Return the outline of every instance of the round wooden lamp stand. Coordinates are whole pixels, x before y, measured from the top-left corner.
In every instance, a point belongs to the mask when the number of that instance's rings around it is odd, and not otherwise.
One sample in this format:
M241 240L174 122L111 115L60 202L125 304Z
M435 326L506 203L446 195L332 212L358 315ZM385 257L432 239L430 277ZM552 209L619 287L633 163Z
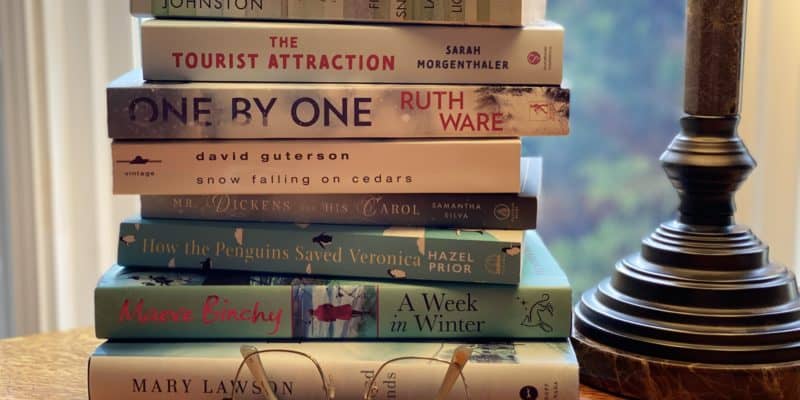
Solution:
M684 105L687 116L681 119L681 130L661 157L662 166L680 198L677 219L663 224L642 241L641 251L619 261L612 276L585 293L575 309L573 342L581 367L582 382L603 390L630 397L648 399L800 399L800 299L794 275L784 267L769 262L768 249L748 228L734 223L734 193L756 164L737 134L740 77L745 0L687 0L686 83Z

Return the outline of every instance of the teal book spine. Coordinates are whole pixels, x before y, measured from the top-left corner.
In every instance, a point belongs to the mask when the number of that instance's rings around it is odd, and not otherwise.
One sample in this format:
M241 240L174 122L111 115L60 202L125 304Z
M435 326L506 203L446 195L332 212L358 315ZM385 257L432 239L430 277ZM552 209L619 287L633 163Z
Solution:
M117 264L126 266L215 270L229 270L338 277L430 280L477 283L519 284L524 230L476 230L378 226L242 222L136 218L121 222Z
M95 325L98 338L139 340L146 339L192 340L199 339L458 339L521 339L564 338L569 335L571 319L571 290L566 277L534 231L527 231L527 245L523 258L523 278L520 286L508 286L446 283L410 285L371 280L344 281L225 271L194 272L183 270L144 270L139 268L114 266L101 279L95 291Z

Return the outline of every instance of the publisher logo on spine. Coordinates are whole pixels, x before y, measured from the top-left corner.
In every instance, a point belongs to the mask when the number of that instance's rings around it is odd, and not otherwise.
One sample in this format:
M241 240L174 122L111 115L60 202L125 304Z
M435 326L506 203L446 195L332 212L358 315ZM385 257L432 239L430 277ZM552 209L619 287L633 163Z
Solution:
M533 386L528 385L526 386L525 386L520 389L519 396L521 400L536 400L538 397L538 390Z
M500 203L495 206L493 210L493 215L497 221L515 221L519 219L519 208L514 204L508 204Z
M528 63L534 65L538 65L541 61L541 56L539 52L535 51L530 51L532 52L529 52L527 57Z

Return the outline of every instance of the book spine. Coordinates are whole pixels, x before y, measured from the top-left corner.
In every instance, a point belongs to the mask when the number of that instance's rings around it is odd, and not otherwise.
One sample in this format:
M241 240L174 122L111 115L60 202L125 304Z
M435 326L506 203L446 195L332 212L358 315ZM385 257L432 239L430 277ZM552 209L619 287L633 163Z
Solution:
M168 20L150 20L142 24L142 55L143 75L146 80L259 82L414 83L560 85L562 76L563 29L555 24L531 26L518 29L493 28L473 29L469 27L360 25Z
M279 138L325 138L496 137L553 135L566 135L569 129L569 90L556 87L468 86L353 85L223 84L193 83L182 85L149 83L126 87L108 87L107 94L109 137L120 139Z
M391 141L368 140L290 141L264 140L232 141L115 141L112 145L114 194L311 194L334 193L517 193L520 189L520 139L489 139L484 140L413 140Z
M518 231L457 231L420 228L394 228L351 225L302 225L274 223L270 224L238 224L234 222L163 220L134 220L121 223L119 244L117 262L121 265L145 267L252 271L285 274L343 277L427 280L508 284L518 284L520 280L522 233ZM504 250L516 248L514 252Z
M333 282L326 284L305 283L301 278L290 285L262 286L248 281L232 286L143 286L99 287L95 289L95 318L96 334L99 338L136 340L151 339L167 340L224 339L254 340L259 339L326 339L330 340L399 339L522 339L567 338L570 332L571 294L569 287L435 284L407 285L371 282ZM141 270L140 274L145 277L158 274Z
M88 395L93 400L165 400L178 398L192 400L229 400L235 391L237 400L264 400L263 390L254 379L247 368L243 369L241 379L234 385L232 380L242 358L233 356L216 358L166 355L160 356L94 356L89 360L88 379ZM511 361L496 364L472 361L463 369L463 375L469 386L470 399L517 399L527 389L529 393L548 394L538 399L559 400L571 400L579 398L578 368L574 362L556 359L535 363L519 363ZM411 400L431 398L441 383L445 370L440 363L396 363L380 374L375 400ZM279 357L280 369L266 364L272 390L281 399L308 399L323 398L321 390L320 379L315 369L303 358L279 355L263 355L265 361ZM337 399L360 399L365 388L383 361L376 359L369 361L353 361L345 359L324 359L319 361L328 379L332 381ZM464 390L459 380L453 388L449 399L464 399ZM536 394L532 394L524 399L537 399Z
M482 195L457 194L405 195L378 194L356 195L276 195L272 196L246 195L164 196L141 196L141 215L145 218L164 218L271 222L293 222L343 224L417 226L452 228L519 229L535 229L537 220L538 197L534 196L521 196L512 194Z
M207 18L249 20L281 20L300 21L305 20L371 22L401 22L431 24L446 24L500 26L523 26L535 20L528 18L521 18L519 10L528 10L539 19L544 19L546 8L545 0L485 0L484 13L478 19L478 0L242 0L234 1L204 0L130 0L131 15L139 17L174 18ZM473 18L467 18L468 14L474 14ZM505 12L491 10L513 10ZM475 11L468 11L471 6Z

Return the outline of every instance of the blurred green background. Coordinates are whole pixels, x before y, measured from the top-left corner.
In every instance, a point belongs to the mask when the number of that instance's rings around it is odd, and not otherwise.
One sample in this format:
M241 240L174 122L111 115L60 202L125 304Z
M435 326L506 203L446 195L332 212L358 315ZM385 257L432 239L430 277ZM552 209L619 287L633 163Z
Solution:
M566 34L564 86L571 88L571 134L567 137L525 139L524 154L544 156L544 169L539 231L567 273L574 288L574 299L612 271L615 262L622 256L638 251L641 239L652 231L660 222L673 216L678 199L661 169L658 158L678 130L678 120L682 113L685 0L549 0L548 18L564 25Z

